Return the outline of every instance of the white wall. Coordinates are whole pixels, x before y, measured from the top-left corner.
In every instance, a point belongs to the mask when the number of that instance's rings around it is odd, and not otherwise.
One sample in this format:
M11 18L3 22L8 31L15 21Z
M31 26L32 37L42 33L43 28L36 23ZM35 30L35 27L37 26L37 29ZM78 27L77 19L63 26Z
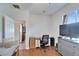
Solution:
M0 15L0 46L2 46L2 15Z
M40 37L44 34L49 34L50 36L51 30L50 32L51 28L51 21L49 17L50 16L37 15L31 15L30 17L30 21L29 25L30 29L30 36L34 35L32 36Z
M26 23L26 47L28 50L29 46L29 37L32 36L38 37L42 37L42 35L47 34L50 36L52 36L51 31L51 20L49 16L39 15L35 15L31 14L29 17L29 19ZM27 25L28 25L28 26L27 27Z
M52 34L55 38L55 43L59 42L58 41L57 37L59 36L59 25L63 24L63 16L74 9L79 6L79 4L69 4L69 5L60 10L55 14L52 16L51 15L52 25Z

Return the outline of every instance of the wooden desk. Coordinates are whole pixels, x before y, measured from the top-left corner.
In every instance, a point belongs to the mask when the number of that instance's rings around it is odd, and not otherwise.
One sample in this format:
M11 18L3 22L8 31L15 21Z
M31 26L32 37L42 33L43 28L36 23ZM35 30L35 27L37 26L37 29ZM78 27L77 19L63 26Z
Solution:
M35 48L36 44L35 43L35 38L34 37L30 37L29 40L29 48Z
M40 47L40 40L43 38L37 37L30 37L29 44L29 48L33 48ZM50 39L48 42L49 47L51 44L50 43Z
M34 48L38 47L38 44L40 48L40 42L41 38L30 37L29 40L29 48Z

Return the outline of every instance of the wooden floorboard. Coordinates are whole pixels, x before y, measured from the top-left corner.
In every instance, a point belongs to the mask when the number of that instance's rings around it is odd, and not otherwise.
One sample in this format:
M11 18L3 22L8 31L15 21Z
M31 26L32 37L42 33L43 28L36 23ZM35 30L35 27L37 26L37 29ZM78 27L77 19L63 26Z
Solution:
M22 43L20 43L19 47L16 53L16 56L61 56L56 50L56 48L51 46L44 49L42 48L35 48L29 49L25 49L25 45L23 41Z
M42 48L37 48L27 49L29 50L25 49L20 49L19 51L19 55L16 56L60 56L60 55L56 50L54 47L49 47L44 49Z

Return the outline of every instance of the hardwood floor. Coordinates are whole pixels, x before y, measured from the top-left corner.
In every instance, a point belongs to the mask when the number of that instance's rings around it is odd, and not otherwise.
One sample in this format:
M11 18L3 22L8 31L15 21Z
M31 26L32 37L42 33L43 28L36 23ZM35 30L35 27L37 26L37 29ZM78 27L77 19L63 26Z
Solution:
M45 49L39 48L34 48L26 50L27 49L20 49L19 51L19 55L16 56L61 56L56 50L54 47L49 47ZM18 53L18 52L17 51L17 53Z
M25 49L25 45L23 41L19 46L19 47L16 53L16 56L61 56L56 50L56 48L52 47L51 46L44 49L45 48L37 48Z
M19 48L19 50L21 50L25 49L25 42L23 41L24 42L20 43Z

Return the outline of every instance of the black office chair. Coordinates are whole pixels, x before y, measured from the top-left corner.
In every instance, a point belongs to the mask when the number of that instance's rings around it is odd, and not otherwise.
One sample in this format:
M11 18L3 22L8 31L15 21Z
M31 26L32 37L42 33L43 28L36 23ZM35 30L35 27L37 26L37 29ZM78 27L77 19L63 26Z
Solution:
M42 41L41 39L40 44L41 48L44 48L49 47L47 45L49 41L49 35L43 35L42 37Z

